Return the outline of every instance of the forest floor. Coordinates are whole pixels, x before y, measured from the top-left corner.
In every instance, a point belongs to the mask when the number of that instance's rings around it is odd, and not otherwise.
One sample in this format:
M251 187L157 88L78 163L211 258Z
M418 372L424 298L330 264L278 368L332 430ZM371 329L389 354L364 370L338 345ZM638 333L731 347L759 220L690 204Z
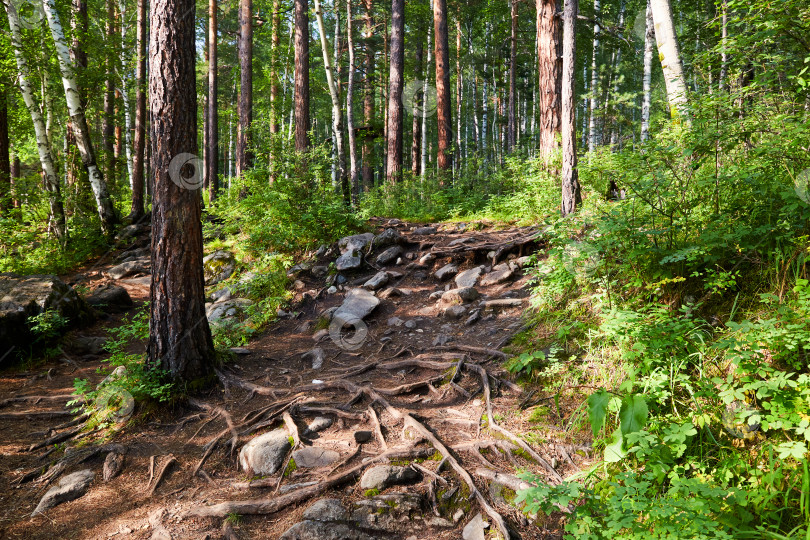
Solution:
M366 320L368 334L355 351L339 345L324 331L323 312L344 302L344 291L328 294L323 279L302 271L287 316L272 324L219 373L221 384L188 403L140 414L97 453L89 452L60 466L67 447L82 447L74 441L29 449L54 434L67 433L72 427L53 428L72 420L65 408L77 377L99 383L105 354L78 353L66 346L54 361L0 373L0 538L278 538L301 519L306 509L321 498L339 499L349 515L320 529L284 538L494 538L498 528L508 527L515 539L560 538L560 515L529 521L512 503L517 471L530 470L553 483L591 465L587 442L570 428L572 414L580 404L525 390L512 382L504 364L509 355L501 351L525 328L530 279L515 262L539 248L534 229L433 225L439 230L416 235L416 226L396 220L374 220L377 232L393 227L403 235L402 265L387 266L392 278L378 307ZM329 465L306 468L286 461L280 472L266 478L249 477L239 465L239 447L257 434L287 425L295 449L310 447L337 452ZM444 311L449 305L435 297L457 285L435 277L435 271L452 262L462 271L481 266L480 298L466 305L463 317L451 319ZM97 474L87 494L32 518L31 513L59 473L90 468ZM412 468L412 482L371 491L360 488L360 477L372 466L389 463ZM93 288L110 280L101 273L109 266L95 264L64 278ZM122 473L104 483L101 467L110 449L126 450ZM113 315L67 338L106 337L106 329L121 324L122 315ZM148 299L148 277L120 280L138 306ZM318 416L335 421L316 434L305 428ZM360 285L380 269L369 269L350 278L348 285ZM484 537L473 531L479 512L490 525ZM493 255L512 269L499 275L492 265ZM539 404L549 409L540 423L532 413ZM322 350L322 366L313 366L313 348ZM418 261L431 252L436 260ZM478 310L478 321L467 320Z

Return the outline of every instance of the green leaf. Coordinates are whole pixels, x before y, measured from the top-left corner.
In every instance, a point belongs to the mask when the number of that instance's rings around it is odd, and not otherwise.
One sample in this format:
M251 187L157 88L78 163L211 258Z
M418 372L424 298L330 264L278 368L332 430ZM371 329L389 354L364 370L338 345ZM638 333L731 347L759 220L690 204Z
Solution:
M622 460L627 454L623 447L624 440L623 438L621 429L617 428L612 435L611 442L605 447L604 456L604 461L608 463L616 463Z
M605 389L600 389L588 397L588 414L594 436L596 436L602 428L604 424L606 414L606 410L612 396Z
M622 405L619 414L620 419L621 431L624 435L635 432L640 431L646 424L648 416L648 409L644 397L637 394L633 396L627 395L622 400Z

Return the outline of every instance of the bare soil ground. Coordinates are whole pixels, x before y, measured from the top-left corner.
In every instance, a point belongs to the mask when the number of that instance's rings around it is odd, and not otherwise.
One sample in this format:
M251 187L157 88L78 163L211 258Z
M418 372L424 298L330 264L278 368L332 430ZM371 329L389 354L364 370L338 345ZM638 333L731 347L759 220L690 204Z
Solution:
M414 235L414 225L393 220L376 220L377 232L392 226L406 238L402 264L385 267L402 275L388 283L404 293L384 299L366 321L368 334L358 350L345 350L324 334L323 311L342 304L344 293L328 294L323 279L302 271L288 318L280 319L248 346L249 352L222 367L219 385L186 403L142 412L111 440L83 446L88 449L113 442L127 449L122 473L105 483L100 475L108 446L80 463L69 463L64 473L89 467L98 473L86 495L32 518L31 512L58 475L46 472L72 448L81 446L94 436L29 450L30 446L72 428L58 426L72 420L65 408L77 377L99 382L104 376L95 372L106 356L76 352L67 344L52 362L0 373L0 538L279 538L313 501L326 497L341 499L348 508L375 495L360 489L359 479L366 467L389 461L378 457L388 451L403 452L389 460L399 464L414 463L423 479L412 484L388 488L380 494L403 492L420 495L422 507L399 516L379 529L364 529L378 538L462 538L461 530L479 511L490 524L488 539L503 524L515 539L560 538L559 519L529 520L508 502L514 492L500 489L486 475L530 470L554 483L590 463L565 426L569 407L564 403L540 426L528 422L530 411L519 408L526 395L505 370L502 350L523 327L529 306L528 276L518 269L507 282L477 287L483 298L470 303L461 319L448 319L440 312L447 306L429 296L452 286L453 280L439 281L432 274L447 263L456 263L460 270L510 261L539 249L534 229L494 229L440 225L437 234ZM311 469L287 467L287 474L258 480L239 469L238 448L256 435L283 425L286 418L297 426L301 446L315 446L337 451L341 458L331 466ZM112 264L101 262L66 278L93 288L108 280L99 272ZM515 299L514 307L481 311L481 320L466 326L465 320L484 300ZM104 337L106 328L120 324L122 315L113 315L73 334ZM138 305L148 298L148 280L120 280ZM336 420L328 429L308 438L302 435L306 425L319 415ZM316 370L306 353L316 347L324 351L323 365ZM349 284L360 284L379 270L371 268L349 277ZM437 259L423 267L413 263L431 251ZM358 445L356 431L372 431L372 440ZM282 495L284 485L316 483ZM416 323L414 328L388 323L392 317ZM173 456L174 460L155 486L155 477Z

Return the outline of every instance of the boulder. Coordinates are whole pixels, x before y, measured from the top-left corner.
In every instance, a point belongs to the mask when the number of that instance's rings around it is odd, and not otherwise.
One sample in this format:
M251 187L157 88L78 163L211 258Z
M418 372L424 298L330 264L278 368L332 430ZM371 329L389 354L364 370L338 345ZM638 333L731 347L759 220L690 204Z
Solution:
M133 249L123 252L119 255L115 259L117 263L138 259L149 257L151 252L150 248L146 247L142 248Z
M462 304L472 302L479 298L479 293L474 287L461 287L463 288L454 289L444 292L441 297L442 302L449 304Z
M435 255L431 253L427 253L420 258L417 264L420 266L427 266L431 264L436 260L436 256Z
M353 249L342 254L335 262L335 266L338 271L348 271L358 269L362 266L363 259L361 250L357 249Z
M455 278L455 282L458 288L469 287L475 287L482 273L482 267L474 267L458 274Z
M352 250L364 250L375 238L374 234L370 233L364 233L362 234L354 235L342 238L338 242L338 246L342 254Z
M292 457L297 467L302 468L317 468L329 466L336 462L341 457L338 452L324 448L313 446L302 448L294 452Z
M31 330L30 317L36 316L48 311L57 313L66 320L70 327L88 322L92 319L92 315L86 304L71 287L54 275L39 275L21 276L9 273L0 273L0 355L17 346L29 346L37 337ZM14 354L6 355L7 359L15 358Z
M415 228L412 232L413 235L431 235L437 233L437 227L426 226L428 227L419 227Z
M341 317L344 321L348 321L358 319L364 319L380 304L380 300L370 292L364 289L351 289L347 294L342 305L334 312L333 317Z
M47 510L62 503L74 500L85 494L95 475L92 470L87 469L64 476L60 479L57 485L46 492L33 512L32 517L43 513Z
M366 470L361 479L360 485L361 489L367 490L376 489L381 490L394 485L409 483L418 480L421 476L417 471L410 467L406 467L383 465L379 465Z
M375 291L383 287L388 283L390 278L388 272L379 272L363 284L363 288L371 291Z
M307 428L310 432L318 433L319 432L329 428L333 423L333 419L328 417L316 417L309 425Z
M508 264L500 264L495 267L492 272L484 276L481 280L481 285L486 287L502 283L511 279L514 273Z
M109 313L116 313L126 311L133 307L133 302L129 294L125 288L117 285L107 284L98 288L89 295L85 300L87 304L101 311Z
M402 236L396 229L388 228L382 233L376 236L373 240L372 244L375 249L388 247L402 242Z
M306 520L295 524L281 535L278 540L378 540L378 537L372 536L355 527L345 523L310 520Z
M151 262L149 258L141 258L124 262L109 269L104 272L108 277L115 280L122 279L127 277L150 273Z
M211 294L211 300L215 303L221 302L229 300L233 297L233 291L231 287L227 286Z
M521 308L524 304L524 299L497 299L495 300L490 300L483 303L482 307L486 310L490 310L495 311L505 309Z
M380 254L376 259L376 264L383 266L387 265L396 260L402 253L402 248L399 246L394 246L387 249Z
M203 264L205 280L206 285L214 285L229 278L233 274L236 269L236 260L232 252L223 250L219 250L203 258Z
M243 319L245 314L246 309L254 304L251 300L240 298L236 298L212 304L206 308L206 314L208 321L212 323L232 319Z
M305 510L302 515L302 519L307 520L312 520L328 522L333 521L344 521L349 518L349 514L338 499L327 498L318 500Z
M443 281L449 279L454 276L458 273L458 268L455 264L449 263L436 271L434 275L438 280Z
M256 437L251 440L242 447L239 454L239 462L243 470L249 474L265 476L274 474L282 467L284 459L291 448L290 437L286 428L280 428Z
M459 319L466 314L466 308L461 305L452 305L442 311L441 315L449 319Z

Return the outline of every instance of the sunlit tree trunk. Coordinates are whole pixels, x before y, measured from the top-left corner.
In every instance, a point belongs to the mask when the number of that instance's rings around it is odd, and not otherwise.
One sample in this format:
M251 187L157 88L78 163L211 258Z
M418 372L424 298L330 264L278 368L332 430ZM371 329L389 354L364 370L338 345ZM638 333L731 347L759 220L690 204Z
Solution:
M298 152L306 152L309 148L309 135L310 125L309 102L310 97L309 82L309 27L308 0L294 0L295 18L295 95L294 99L295 117L295 147Z
M517 53L518 8L518 4L517 0L510 0L511 22L510 51L508 93L507 116L507 138L506 145L507 153L511 153L514 149L516 141L516 91Z
M239 56L240 68L239 117L237 136L236 165L236 175L242 178L251 165L252 157L250 150L253 112L253 101L252 97L253 83L252 63L253 57L253 7L252 0L240 0L239 15Z
M668 101L672 119L678 119L684 111L687 105L687 92L682 63L669 0L651 0L651 5L658 51L664 74Z
M115 26L114 22L115 10L113 0L106 0L106 24L105 28L106 64L105 89L103 107L103 125L102 136L104 177L110 186L116 186L116 168L114 132L115 128L115 95L114 91L115 51L114 41L115 37Z
M270 153L270 179L271 183L275 181L277 175L278 159L276 149L280 142L276 138L281 132L281 121L282 117L281 106L281 87L279 83L280 47L281 4L280 0L273 0L272 9L271 53L270 96L270 104L271 108L270 113L271 118L270 129L271 136Z
M420 106L423 107L425 102L424 95L420 96L415 93L413 97L414 103L411 111L412 115L412 133L411 156L411 170L415 178L421 174L421 147L422 141L421 120L423 115L419 114ZM424 61L424 45L423 36L420 32L416 37L417 41L415 55L415 70L417 79L423 79L425 71L423 65Z
M124 115L124 136L122 142L124 146L124 153L126 168L131 190L132 186L133 171L132 156L132 122L131 111L128 92L128 74L126 70L122 70L121 75L121 90ZM122 50L127 51L125 18L126 8L125 0L119 0L119 10L121 23L120 28Z
M429 98L428 92L430 87L429 82L431 69L432 51L432 45L431 41L432 35L432 25L428 25L427 38L427 52L426 65L424 70L425 78L422 95L423 103L421 119L421 146L420 173L423 179L427 175L428 156L429 152L428 123L428 111L429 107L427 101ZM431 11L433 7L433 0L431 0Z
M589 125L588 148L589 152L594 152L597 145L597 115L599 106L598 91L599 76L598 61L598 57L600 42L601 28L599 22L601 15L601 7L600 0L594 0L594 17L593 42L591 66L591 80L590 89L591 93L590 104L590 116Z
M346 104L347 104L347 125L349 149L349 180L352 197L352 205L356 207L360 190L358 183L358 162L356 136L354 118L354 102L356 61L354 40L353 33L353 17L351 0L346 0L347 22L347 41L349 62Z
M187 167L178 167L178 155L197 155L197 110L194 0L151 0L150 69L151 138L154 181L152 224L152 266L150 311L149 366L167 371L173 379L183 383L200 383L213 371L215 355L211 334L205 311L200 184L181 187L188 173L201 174L191 161Z
M147 120L146 93L146 65L147 19L147 0L137 0L136 42L136 93L134 147L132 187L132 201L130 217L135 222L144 215L144 183L146 152L146 124Z
M0 87L0 213L3 217L7 217L8 212L11 207L11 171L10 148L8 117L7 90L4 85Z
M452 153L453 135L449 55L447 12L447 0L434 0L434 20L436 72L438 135L438 149L437 164L440 171L448 171L452 169L453 157Z
M205 152L205 177L209 192L209 198L211 202L215 201L219 187L218 167L219 159L218 83L218 13L216 0L209 0L208 5L209 16L208 35L207 111L205 115L206 121Z
M566 216L576 211L577 206L581 203L581 196L577 170L575 110L576 111L575 87L576 35L575 36L578 0L565 0L564 17L561 113L562 117L562 149L563 153L562 174L562 197L561 214Z
M364 97L363 106L364 121L366 132L363 136L362 157L362 177L364 189L368 190L372 188L374 183L374 137L370 134L373 128L375 113L375 91L374 84L375 62L375 53L372 44L372 40L374 33L373 6L373 0L363 0L364 8L364 41L365 63Z
M387 163L386 170L388 183L394 183L401 180L403 159L404 114L402 98L404 83L404 0L392 0L392 11L390 49L390 65L387 122Z
M651 103L651 83L653 59L655 43L655 32L653 22L651 4L651 0L647 0L646 18L643 81L641 119L641 142L649 140L650 111Z
M561 48L561 27L557 0L537 0L536 5L537 11L539 92L537 101L540 113L539 130L539 145L541 154L546 160L558 147L558 136L560 132L561 74L562 53Z

